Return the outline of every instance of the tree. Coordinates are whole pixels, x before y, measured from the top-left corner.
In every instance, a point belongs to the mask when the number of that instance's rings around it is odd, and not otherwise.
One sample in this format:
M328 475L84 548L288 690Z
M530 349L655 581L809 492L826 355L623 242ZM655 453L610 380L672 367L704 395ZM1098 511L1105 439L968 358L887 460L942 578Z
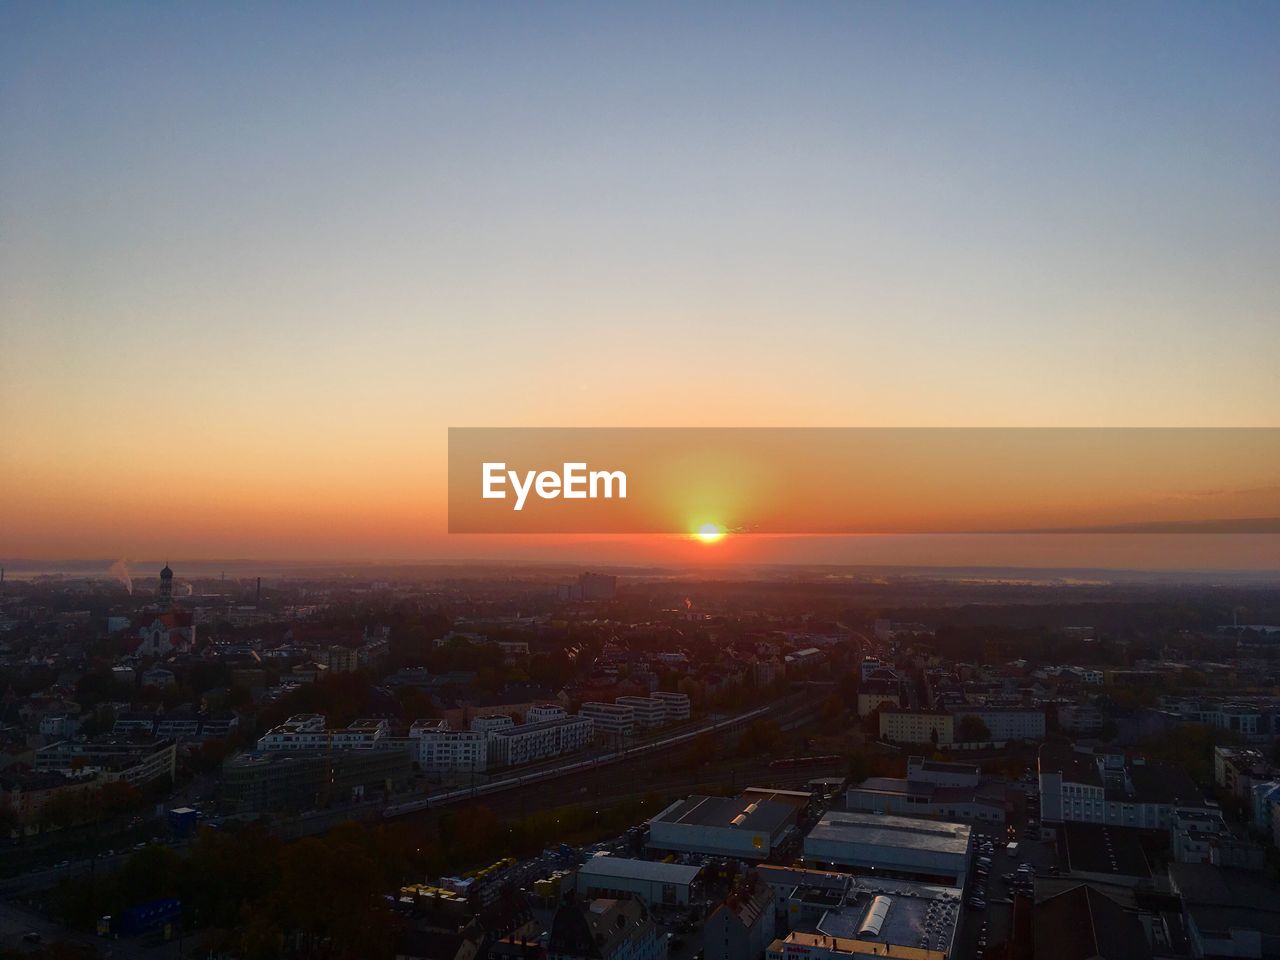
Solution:
M970 742L985 741L991 739L991 732L981 717L971 714L966 714L959 718L957 734L960 742Z
M739 744L739 755L744 756L756 756L769 753L777 749L782 743L781 733L776 723L769 720L756 720L743 735Z

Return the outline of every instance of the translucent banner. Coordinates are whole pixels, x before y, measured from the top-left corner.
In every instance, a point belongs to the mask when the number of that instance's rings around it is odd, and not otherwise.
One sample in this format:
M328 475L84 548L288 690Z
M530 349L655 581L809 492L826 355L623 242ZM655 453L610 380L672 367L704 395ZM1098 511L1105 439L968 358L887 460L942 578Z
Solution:
M449 432L449 528L452 533L868 534L1082 532L1165 533L1280 533L1280 428L1091 428L1031 429L979 428L452 428Z

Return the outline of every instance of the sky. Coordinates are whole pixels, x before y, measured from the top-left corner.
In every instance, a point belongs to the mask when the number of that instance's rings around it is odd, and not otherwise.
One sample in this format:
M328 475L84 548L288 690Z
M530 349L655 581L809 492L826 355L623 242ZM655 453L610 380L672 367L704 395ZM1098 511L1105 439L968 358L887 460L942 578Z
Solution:
M1280 6L1256 3L1000 4L61 4L13 2L0 7L0 557L215 556L406 558L530 553L530 544L445 534L448 426L1280 426L1280 53Z

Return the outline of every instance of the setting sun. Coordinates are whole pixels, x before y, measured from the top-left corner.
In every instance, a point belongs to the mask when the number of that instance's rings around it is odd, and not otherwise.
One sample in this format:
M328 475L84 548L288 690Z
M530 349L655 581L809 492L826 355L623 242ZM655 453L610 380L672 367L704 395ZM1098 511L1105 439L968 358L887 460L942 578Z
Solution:
M701 541L708 544L717 542L723 538L725 534L723 529L719 526L713 523L706 523L701 526L696 533L696 537Z

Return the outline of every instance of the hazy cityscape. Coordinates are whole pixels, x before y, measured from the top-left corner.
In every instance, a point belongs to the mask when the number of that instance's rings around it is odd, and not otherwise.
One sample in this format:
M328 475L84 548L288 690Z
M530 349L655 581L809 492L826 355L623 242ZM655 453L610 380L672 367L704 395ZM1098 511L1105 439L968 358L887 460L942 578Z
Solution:
M1280 960L1280 2L1272 1L614 0L253 0L0 0L0 960Z
M668 571L388 567L381 576L186 576L179 561L157 569L118 562L91 574L6 575L0 595L0 674L3 678L4 931L17 951L136 957L298 955L436 957L756 958L895 956L930 959L1038 956L1194 957L1270 943L1279 930L1280 750L1280 591L1264 577L1067 577L1061 572L854 570L716 579Z

